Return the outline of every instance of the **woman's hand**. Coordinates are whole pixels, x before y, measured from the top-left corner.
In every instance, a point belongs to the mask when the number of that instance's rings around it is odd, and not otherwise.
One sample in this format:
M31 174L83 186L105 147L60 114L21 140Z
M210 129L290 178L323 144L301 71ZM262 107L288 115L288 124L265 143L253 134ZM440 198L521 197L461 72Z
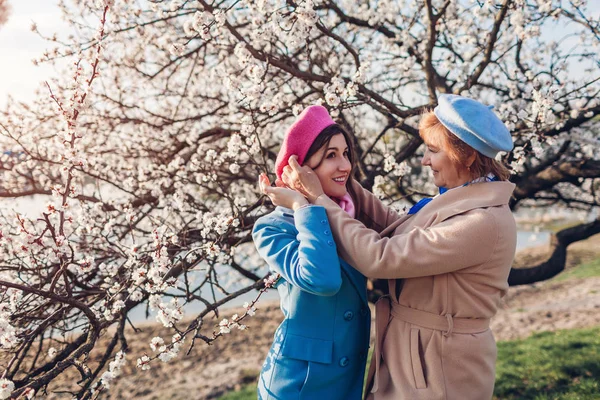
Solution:
M307 200L301 193L282 186L284 184L280 181L277 182L278 187L272 187L266 174L262 173L259 177L259 186L261 193L262 193L268 196L274 205L288 208L296 210L303 205L308 204Z
M300 166L297 161L297 156L294 155L289 158L289 165L283 168L282 178L283 182L289 187L301 193L312 203L318 197L324 193L322 186L318 177L310 167L306 166Z

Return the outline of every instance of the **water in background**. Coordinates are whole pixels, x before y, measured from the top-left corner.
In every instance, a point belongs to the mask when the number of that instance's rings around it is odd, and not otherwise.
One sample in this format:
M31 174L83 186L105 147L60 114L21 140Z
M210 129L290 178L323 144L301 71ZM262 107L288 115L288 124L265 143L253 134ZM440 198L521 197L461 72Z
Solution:
M516 251L525 250L523 249L549 244L551 232L546 230L542 230L538 232L519 230L517 233L517 246Z

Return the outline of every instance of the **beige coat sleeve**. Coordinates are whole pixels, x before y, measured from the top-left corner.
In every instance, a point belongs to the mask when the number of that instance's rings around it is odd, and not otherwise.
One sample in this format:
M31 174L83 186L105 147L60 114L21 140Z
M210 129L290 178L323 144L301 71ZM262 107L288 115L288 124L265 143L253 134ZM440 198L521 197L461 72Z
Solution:
M333 201L325 196L320 196L314 203L325 207L338 250L343 259L368 278L385 279L408 278L441 274L485 263L490 257L498 239L498 230L494 218L483 209L476 209L448 219L427 229L416 228L406 233L382 238L378 233L352 218Z
M356 218L364 224L365 226L378 232L382 231L393 222L400 218L400 216L394 209L383 204L374 194L362 187L358 181L352 179L352 187L356 194L356 203L357 213Z

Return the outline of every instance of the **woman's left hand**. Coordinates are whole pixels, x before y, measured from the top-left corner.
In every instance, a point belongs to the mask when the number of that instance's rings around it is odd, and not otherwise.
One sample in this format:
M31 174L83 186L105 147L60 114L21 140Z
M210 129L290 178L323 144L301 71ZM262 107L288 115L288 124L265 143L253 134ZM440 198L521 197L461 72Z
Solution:
M289 187L301 193L312 203L321 195L324 194L322 186L318 177L310 167L306 166L300 166L297 161L297 156L294 155L289 158L289 165L283 168L282 178L283 182Z

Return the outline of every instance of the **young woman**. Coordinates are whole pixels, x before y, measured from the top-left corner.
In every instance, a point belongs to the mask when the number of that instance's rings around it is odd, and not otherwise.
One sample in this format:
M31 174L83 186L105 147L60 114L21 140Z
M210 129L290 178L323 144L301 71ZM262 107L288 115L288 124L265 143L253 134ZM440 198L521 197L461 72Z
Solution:
M290 187L297 188L315 204L325 207L340 255L368 278L388 279L391 296L377 303L377 339L369 376L369 399L382 400L411 399L444 399L479 400L492 398L495 377L496 345L489 324L508 288L507 280L516 249L516 225L508 204L515 185L508 181L510 171L495 158L498 152L512 150L512 140L509 132L500 119L486 106L474 100L459 96L442 94L434 111L424 115L419 126L420 134L426 146L421 165L431 168L434 184L440 188L440 194L434 198L421 200L405 216L398 216L379 201L357 189L356 206L371 216L375 226L386 226L385 230L377 233L353 218L348 218L338 210L305 165L301 167L292 159L283 174L283 181Z
M278 207L271 213L258 219L253 230L253 239L260 255L265 259L271 270L282 275L277 287L279 292L284 319L276 331L273 344L264 363L258 384L258 399L309 399L348 400L361 399L369 339L370 315L366 294L366 278L339 258L324 207L311 205L300 193L283 187L271 187L268 178L263 174L259 179L260 188L272 201L286 203L290 208ZM300 163L310 166L327 194L341 210L354 217L353 201L348 190L353 170L353 156L348 135L333 121L324 107L311 106L305 109L287 132L276 162L276 170L279 180L290 156L296 155Z

